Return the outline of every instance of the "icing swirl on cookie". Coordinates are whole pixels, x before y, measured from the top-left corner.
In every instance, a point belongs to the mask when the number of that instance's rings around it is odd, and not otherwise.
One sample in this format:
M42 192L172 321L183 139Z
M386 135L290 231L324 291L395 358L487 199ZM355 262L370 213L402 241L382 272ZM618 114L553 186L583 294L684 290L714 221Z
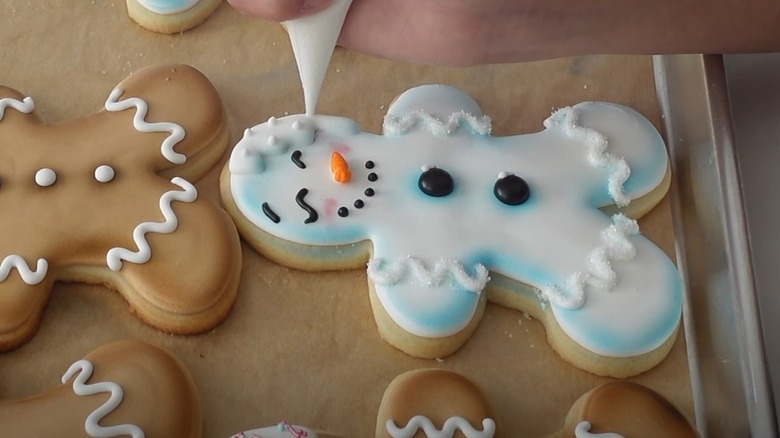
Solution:
M576 426L575 431L575 437L578 438L625 438L624 436L616 433L590 433L591 425L588 421L582 421Z
M83 359L72 364L62 377L62 384L75 377L72 387L75 394L81 396L88 396L104 392L110 394L109 399L90 414L85 421L85 431L91 436L97 438L105 438L129 435L132 438L145 438L144 432L139 426L131 424L114 425L106 427L99 425L100 421L116 409L123 400L123 390L117 383L109 382L87 383L87 380L93 375L94 366L89 360Z
M9 98L4 98L0 99L0 122L3 119L5 110L8 106L20 112L27 114L34 110L34 103L31 97L26 97L21 101L17 99Z
M455 284L466 291L480 294L489 280L488 270L481 263L474 266L474 274L469 274L461 263L451 258L442 258L435 262L433 268L428 268L422 260L410 256L406 256L391 261L381 258L372 258L368 263L367 273L371 280L377 285L392 285L410 278L416 284L437 287L443 284L449 279L454 280Z
M134 128L140 132L148 133L153 132L170 132L170 134L163 142L161 146L161 151L164 157L173 164L182 164L186 162L186 156L173 150L174 146L182 140L185 136L185 130L179 125L172 122L154 122L150 123L145 120L148 110L148 104L142 99L137 97L133 97L120 101L117 99L125 92L119 88L113 89L105 103L105 108L107 111L114 112L122 111L131 108L135 108L136 112L133 119Z
M144 222L135 227L133 234L133 239L138 248L138 252L119 247L111 248L107 254L107 264L111 270L116 271L121 270L124 259L133 263L145 263L149 261L152 255L151 248L145 236L149 233L169 234L174 232L178 226L178 218L171 205L175 201L191 203L197 199L197 190L192 184L180 177L175 177L170 181L184 190L171 190L162 195L159 202L160 209L165 219L165 222Z
M42 258L37 260L36 269L33 271L22 257L18 255L13 254L5 257L0 264L0 282L5 281L9 274L12 268L16 268L20 275L23 281L29 285L35 285L41 282L47 273L48 267L48 261Z
M422 415L418 415L411 418L407 424L402 428L397 426L394 420L391 419L387 420L386 427L389 434L394 438L411 438L415 436L418 431L423 431L427 438L450 438L454 437L456 431L460 431L464 434L466 438L493 438L496 427L494 420L487 418L482 420L482 431L478 430L471 425L467 420L461 417L451 417L446 420L441 430L437 429L430 419Z

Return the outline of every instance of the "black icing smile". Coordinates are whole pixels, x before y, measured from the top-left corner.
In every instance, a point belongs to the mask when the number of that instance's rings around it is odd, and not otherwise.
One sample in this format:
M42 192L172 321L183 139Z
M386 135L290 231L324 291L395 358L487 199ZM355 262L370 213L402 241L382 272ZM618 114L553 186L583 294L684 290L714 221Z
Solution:
M319 216L316 210L305 201L305 198L308 193L308 189L302 188L297 192L295 199L297 204L310 215L308 217L304 222L306 224L312 223L317 221Z

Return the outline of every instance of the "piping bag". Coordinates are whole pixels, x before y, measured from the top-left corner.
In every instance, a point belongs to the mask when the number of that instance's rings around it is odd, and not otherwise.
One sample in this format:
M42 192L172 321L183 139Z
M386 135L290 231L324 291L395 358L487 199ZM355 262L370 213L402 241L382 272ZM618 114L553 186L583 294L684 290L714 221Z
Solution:
M352 0L335 0L328 8L315 14L285 22L284 25L288 33L298 68L303 89L306 115L310 116L314 114L326 73L342 27Z

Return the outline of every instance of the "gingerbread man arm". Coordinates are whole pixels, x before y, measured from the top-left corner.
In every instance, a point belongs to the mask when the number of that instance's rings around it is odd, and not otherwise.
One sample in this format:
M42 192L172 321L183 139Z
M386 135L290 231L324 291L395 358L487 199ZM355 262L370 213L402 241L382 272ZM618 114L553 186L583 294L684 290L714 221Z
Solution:
M145 154L153 159L154 170L165 177L179 176L194 180L202 177L221 156L228 142L229 133L224 110L217 92L206 77L195 68L185 65L153 66L136 71L117 85L107 98L104 111L132 114L132 126L141 134L158 136L160 140L156 142L147 142L150 146L141 151L131 152L136 158L143 159L140 155Z

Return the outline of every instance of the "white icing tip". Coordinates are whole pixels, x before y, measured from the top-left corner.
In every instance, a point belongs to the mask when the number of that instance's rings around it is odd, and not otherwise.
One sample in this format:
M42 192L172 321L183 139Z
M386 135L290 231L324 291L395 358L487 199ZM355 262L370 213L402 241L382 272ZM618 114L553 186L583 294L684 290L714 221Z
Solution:
M268 137L268 144L272 146L277 145L281 142L280 141L278 137L274 135L272 135Z
M95 170L94 174L95 178L98 182L105 183L109 182L113 180L115 176L115 171L111 166L107 165L99 165Z
M267 123L268 125L273 126L277 125L278 120L276 117L272 116L268 119Z
M42 187L48 187L52 185L56 182L57 178L56 174L53 169L47 168L43 168L36 172L35 176L35 180L36 184Z
M336 0L330 7L316 14L289 21L285 23L298 67L303 88L306 114L313 115L318 101L321 89L333 51L352 0Z
M244 137L250 137L253 133L252 129L250 128L246 128L244 132Z
M303 125L300 121L296 121L292 123L292 128L296 130L303 130L304 126Z
M506 171L500 171L497 178L500 179L506 178L506 177L514 175L513 173Z

